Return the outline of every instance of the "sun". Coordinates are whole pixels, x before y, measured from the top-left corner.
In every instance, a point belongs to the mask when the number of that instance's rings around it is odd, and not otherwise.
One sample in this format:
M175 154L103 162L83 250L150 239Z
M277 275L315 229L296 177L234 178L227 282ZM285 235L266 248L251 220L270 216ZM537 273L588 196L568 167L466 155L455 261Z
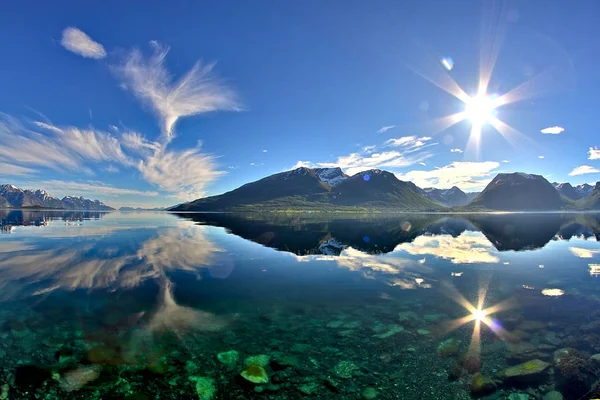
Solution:
M470 120L474 126L482 126L490 122L496 116L496 105L492 96L484 94L480 94L469 98L465 102L465 109L466 119Z

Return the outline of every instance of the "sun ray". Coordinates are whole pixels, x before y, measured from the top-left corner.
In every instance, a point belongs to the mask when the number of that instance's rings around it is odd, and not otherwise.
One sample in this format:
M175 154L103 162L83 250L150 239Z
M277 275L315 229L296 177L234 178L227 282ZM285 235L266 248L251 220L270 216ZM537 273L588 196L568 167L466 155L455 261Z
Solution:
M539 145L531 139L516 129L496 117L495 117L490 120L490 124L514 147L521 147L530 150L534 149L539 147Z
M483 11L480 36L480 54L478 94L483 94L487 93L492 74L497 60L502 42L504 37L506 25L506 5L502 2L498 8L499 3L491 1L483 3L484 10Z
M436 68L435 74L426 73L407 63L406 66L412 71L425 79L439 88L450 94L465 103L470 97L466 93L450 75L442 68Z

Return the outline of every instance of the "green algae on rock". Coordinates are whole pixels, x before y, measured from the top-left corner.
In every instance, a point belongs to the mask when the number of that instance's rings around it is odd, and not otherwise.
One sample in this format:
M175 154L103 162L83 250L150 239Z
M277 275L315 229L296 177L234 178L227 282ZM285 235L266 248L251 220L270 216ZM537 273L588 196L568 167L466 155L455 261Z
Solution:
M217 358L219 362L220 362L224 365L229 369L234 369L237 364L239 360L239 354L240 353L235 350L229 350L231 351L222 352L217 354Z
M265 367L269 364L270 360L270 356L262 354L260 355L250 356L245 359L243 364L247 367L253 364L257 365L264 368Z
M518 365L506 368L500 372L499 376L506 380L532 377L538 375L542 373L551 366L551 364L538 359L535 359Z
M439 344L437 349L438 355L444 357L448 357L453 356L457 354L462 341L455 338L449 338Z
M479 373L477 373L472 377L471 384L471 391L472 395L476 396L476 397L488 395L496 391L497 387L496 383L490 378Z
M251 364L240 374L244 379L252 383L257 384L269 383L269 378L264 368L257 364Z
M212 378L206 377L198 377L195 376L188 378L192 381L196 381L196 392L198 396L199 400L211 400L217 392L217 389Z
M338 376L345 379L349 379L353 377L356 373L358 371L358 367L353 363L349 361L341 361L334 367L334 371L336 374Z
M371 400L375 399L378 395L378 391L374 388L373 387L369 387L365 389L364 389L362 393L362 395L363 399L367 400Z

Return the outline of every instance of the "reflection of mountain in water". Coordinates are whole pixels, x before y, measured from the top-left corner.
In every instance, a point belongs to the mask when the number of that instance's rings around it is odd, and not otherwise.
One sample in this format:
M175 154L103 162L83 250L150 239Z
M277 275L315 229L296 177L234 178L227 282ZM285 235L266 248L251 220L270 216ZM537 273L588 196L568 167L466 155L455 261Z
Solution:
M105 214L104 212L82 211L40 211L12 210L0 209L0 231L4 233L9 233L17 226L46 226L51 220L61 220L71 222L79 222L85 220L102 218Z
M600 236L600 215L568 214L483 214L455 215L450 217L433 214L421 214L386 216L347 216L287 215L215 214L177 214L181 217L192 220L200 224L224 227L230 233L277 250L291 252L298 255L309 254L339 254L343 248L348 247L370 253L386 253L394 250L399 244L412 242L420 236L448 235L457 238L467 231L481 231L494 247L500 251L514 250L523 251L541 248L554 239L568 239L573 236L583 237Z

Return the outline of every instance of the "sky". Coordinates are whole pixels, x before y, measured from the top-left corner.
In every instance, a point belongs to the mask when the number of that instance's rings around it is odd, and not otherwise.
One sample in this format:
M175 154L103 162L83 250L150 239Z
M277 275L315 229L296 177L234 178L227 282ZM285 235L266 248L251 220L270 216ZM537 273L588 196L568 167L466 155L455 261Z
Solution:
M455 185L466 191L480 191L497 173L518 171L544 175L550 182L593 183L600 180L600 132L598 89L600 85L600 31L595 0L581 1L576 8L563 1L370 2L345 0L268 2L258 1L149 2L142 8L133 3L109 1L98 3L63 1L30 5L24 1L4 5L0 20L0 182L27 188L44 188L57 198L68 194L98 199L112 206L167 206L231 190L245 183L297 167L341 167L348 175L376 167L423 187L449 188Z

